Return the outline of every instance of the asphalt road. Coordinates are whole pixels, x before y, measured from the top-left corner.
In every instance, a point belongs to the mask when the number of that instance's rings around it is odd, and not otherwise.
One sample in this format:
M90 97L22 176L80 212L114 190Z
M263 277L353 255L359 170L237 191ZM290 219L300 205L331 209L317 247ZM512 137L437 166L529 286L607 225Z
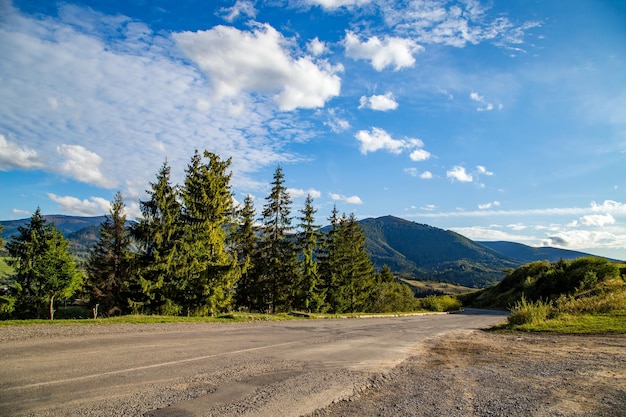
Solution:
M143 325L127 326L95 326L89 333L83 329L75 333L64 326L55 326L59 333L1 341L0 346L0 415L127 415L172 416L228 415L236 411L238 415L273 416L304 415L339 399L348 397L367 385L373 376L381 375L409 357L420 353L420 342L450 332L463 332L488 327L504 320L503 314L469 311L465 313L398 317L251 323Z

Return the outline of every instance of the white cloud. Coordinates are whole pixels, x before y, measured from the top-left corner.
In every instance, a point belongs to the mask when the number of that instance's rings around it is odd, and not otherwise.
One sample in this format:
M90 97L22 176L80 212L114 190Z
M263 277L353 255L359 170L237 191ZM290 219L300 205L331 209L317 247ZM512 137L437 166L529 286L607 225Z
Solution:
M420 209L427 211L433 211L437 209L437 206L433 204L428 204L428 205L420 207Z
M312 55L317 56L324 55L322 54L326 53L328 49L325 43L319 40L317 36L314 39L310 41L307 45L307 49Z
M403 68L412 67L415 63L415 59L413 55L425 49L410 39L406 39L395 37L385 37L381 40L376 36L371 37L366 41L362 43L357 35L350 31L347 31L346 36L343 42L345 49L346 56L356 60L362 59L366 60L370 60L374 69L381 71L390 66L393 66L395 71L399 70Z
M173 36L178 45L210 78L217 100L236 96L244 91L268 94L276 93L273 98L281 110L288 111L298 108L312 108L323 107L326 101L340 93L341 79L335 74L341 71L342 67L333 67L325 61L314 62L310 56L292 57L290 51L292 44L269 24L259 24L250 31L241 31L233 27L220 26L204 31L175 33Z
M48 193L48 198L58 204L63 211L74 215L85 216L92 216L101 215L104 213L108 213L110 209L110 201L99 197L90 197L90 199L85 199L81 200L78 198L71 196L58 196L52 193Z
M473 176L467 173L464 167L460 166L454 166L451 170L447 171L446 176L453 181L466 182L473 182Z
M514 224L510 224L506 226L509 228L515 231L519 231L527 229L527 226L521 223L516 223Z
M375 152L379 150L386 150L394 154L399 154L406 150L412 150L410 156L413 161L422 161L430 158L430 153L422 149L424 145L420 139L411 138L399 139L394 139L383 129L374 127L369 131L362 130L356 133L355 137L360 143L360 149L361 153L366 154L369 152Z
M479 204L478 207L479 209L483 210L488 209L494 207L499 207L501 203L498 201L495 201L491 202L483 204Z
M348 130L350 127L349 121L337 115L338 111L335 109L328 109L328 118L324 125L329 126L333 132L338 133Z
M82 182L108 188L114 187L116 183L104 177L99 167L102 162L102 158L97 154L86 149L80 145L71 145L63 144L57 147L57 153L66 158L61 166L61 170L73 178Z
M10 74L0 86L0 133L11 132L0 144L0 166L4 169L38 168L45 172L61 172L103 185L126 184L127 178L133 178L137 188L143 192L166 157L172 168L172 182L181 183L184 170L194 149L208 149L226 158L232 156L233 185L246 192L265 187L264 183L252 179L251 175L264 167L286 162L297 162L301 157L284 149L294 141L304 142L318 134L314 127L291 112L280 112L267 95L243 93L218 102L212 99L211 85L204 74L182 59L173 39L151 32L142 25L125 16L109 16L81 7L60 5L58 18L46 17L31 18L10 7L5 7L8 17L2 24L2 58L0 62L0 74ZM100 174L72 160L64 172L56 149L62 144L78 144L101 159ZM318 88L313 77L310 88ZM321 97L323 85L314 95ZM290 75L306 77L303 73Z
M31 211L14 208L13 210L12 208L12 212L16 214L25 215L31 216L33 214Z
M308 195L315 199L316 198L320 198L321 196L321 192L317 190L313 189L310 189L306 190L302 189L288 188L287 191L292 198L297 198L304 197Z
M319 6L325 9L330 10L335 10L342 7L348 7L361 6L367 4L371 2L371 0L304 0L309 4L315 6Z
M494 109L494 105L492 103L488 103L483 96L479 95L477 92L473 92L469 95L472 100L477 102L481 104L482 105L475 110L479 111L490 111ZM503 109L503 105L499 104L497 109L502 110Z
M368 108L374 110L383 111L394 110L398 108L399 104L395 100L391 92L388 92L383 95L373 95L369 97L363 96L360 98L360 102L359 109Z
M411 160L416 161L423 161L429 159L431 155L429 152L423 149L417 149L413 151L412 151L409 156Z
M434 0L405 2L401 8L394 2L380 2L380 8L386 24L396 32L410 37L418 42L428 44L441 44L459 47L489 41L499 46L507 48L513 45L518 48L524 41L525 32L541 25L537 22L525 22L520 25L513 24L508 18L501 15L491 20L486 16L486 10L476 1L455 2L451 3Z
M43 165L41 159L36 151L26 146L19 146L19 145L8 141L4 135L0 134L0 171L8 171L16 168L19 169L30 169L39 167Z
M615 224L616 220L610 213L605 214L592 214L583 216L579 219L581 224L588 226L593 226L602 227L608 225Z
M433 174L429 171L424 171L420 176L421 179L432 179L434 178Z
M493 174L493 172L487 170L486 167L479 165L476 167L478 173L483 175L492 176Z
M231 23L235 20L240 17L244 17L255 18L257 13L257 12L252 1L241 0L237 0L235 4L231 7L224 7L219 10L219 15L223 17L226 21Z
M414 177L417 177L419 173L420 172L416 169L418 168L411 167L410 168L406 168L405 167L404 172Z
M329 195L331 199L336 201L340 201L351 204L356 204L358 205L363 204L362 200L357 196L356 195L352 196L346 196L339 194L333 193L329 193Z

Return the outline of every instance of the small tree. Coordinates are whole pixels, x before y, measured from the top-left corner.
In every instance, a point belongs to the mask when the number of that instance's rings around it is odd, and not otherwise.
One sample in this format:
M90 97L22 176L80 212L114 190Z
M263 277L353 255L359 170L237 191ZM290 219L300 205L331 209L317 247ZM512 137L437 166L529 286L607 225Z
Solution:
M38 207L27 225L18 227L18 234L8 243L7 248L11 257L9 263L16 270L16 283L15 287L17 295L16 308L18 315L25 317L38 317L47 306L50 320L54 320L54 301L59 298L69 298L79 289L82 283L82 276L77 269L77 265L69 250L69 243L58 229L52 224L47 224Z
M126 220L125 207L121 193L117 192L111 204L109 214L100 226L99 239L91 252L87 266L88 278L88 290L90 294L90 300L96 311L103 311L105 316L128 311L128 289L131 278L131 264L129 247L131 243L130 234L126 226Z

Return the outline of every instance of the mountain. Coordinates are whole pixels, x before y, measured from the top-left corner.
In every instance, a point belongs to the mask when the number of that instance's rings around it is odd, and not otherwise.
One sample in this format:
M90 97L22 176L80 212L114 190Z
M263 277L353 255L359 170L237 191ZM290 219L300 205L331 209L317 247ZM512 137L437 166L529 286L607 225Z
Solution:
M502 270L519 266L519 261L511 259L492 249L471 240L457 233L409 221L392 216L365 219L359 222L366 236L366 243L373 262L378 267L387 264L394 272L411 275L418 279L442 281L472 287L480 287L500 281L503 277Z
M60 215L43 215L43 218L49 223L53 223L66 237L70 234L91 226L99 226L104 220L106 216L87 217ZM26 225L31 220L28 217L27 219L0 221L3 227L2 237L7 238L17 233L18 227Z
M519 260L525 263L541 260L547 260L550 262L555 262L561 259L568 260L589 256L589 254L582 252L551 247L532 247L522 244L505 241L500 241L482 242L479 243L498 252L507 257ZM610 259L611 261L619 262L621 261Z

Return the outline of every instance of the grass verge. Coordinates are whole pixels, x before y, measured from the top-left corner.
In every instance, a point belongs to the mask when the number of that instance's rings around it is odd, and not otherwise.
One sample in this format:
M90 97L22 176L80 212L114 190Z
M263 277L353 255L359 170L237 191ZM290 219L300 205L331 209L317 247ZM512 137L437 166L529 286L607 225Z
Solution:
M605 314L562 314L556 317L533 323L527 323L516 325L508 323L494 327L493 330L500 331L544 332L567 334L595 334L618 333L626 334L626 309Z

